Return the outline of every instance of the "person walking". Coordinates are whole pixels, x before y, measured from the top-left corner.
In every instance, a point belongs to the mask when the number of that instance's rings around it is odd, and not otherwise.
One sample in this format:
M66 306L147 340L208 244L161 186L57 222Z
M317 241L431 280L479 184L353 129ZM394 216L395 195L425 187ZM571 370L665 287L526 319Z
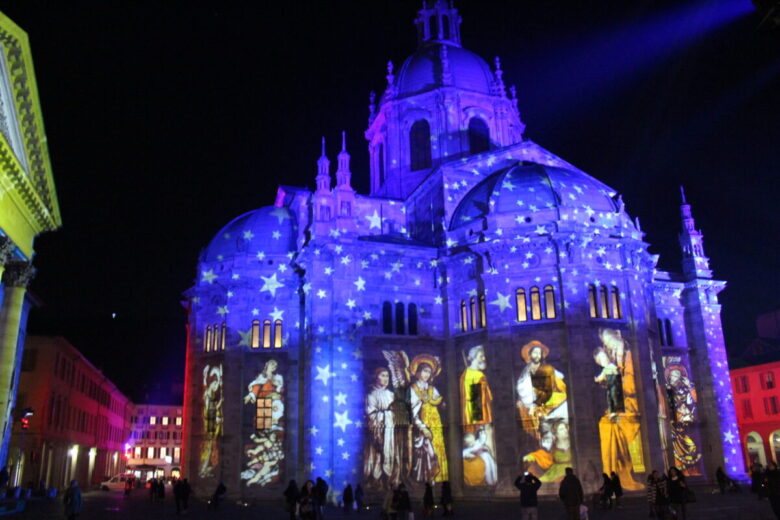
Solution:
M156 498L156 494L157 484L156 478L152 478L149 483L149 497L151 502L154 502Z
M69 520L75 520L80 513L82 505L82 494L76 479L70 481L70 485L66 491L63 500L66 518Z
M761 464L755 462L751 467L750 478L751 476L751 492L757 494L759 501L762 497L762 493L761 490L763 482L763 472Z
M453 500L451 488L449 481L445 481L442 483L442 487L440 503L443 508L443 516L453 516Z
M301 494L295 480L294 479L289 481L289 483L283 494L285 501L286 510L290 516L290 520L296 520L296 512L298 505L298 501Z
M353 490L351 484L347 484L343 492L342 499L343 507L345 514L349 514L352 510L353 505L354 501L354 497Z
M364 493L362 488L360 484L358 484L355 489L355 500L358 513L359 513L363 510L364 502Z
M411 501L408 493L403 483L400 483L396 489L393 501L395 502L395 508L397 512L397 520L407 520L410 512L411 512Z
M680 470L675 467L670 467L668 474L668 479L667 483L669 492L669 501L676 514L676 516L682 520L686 519L687 484L684 476Z
M600 496L600 502L601 506L605 509L611 509L613 504L613 498L614 494L612 488L612 483L609 476L605 473L603 473L602 476L603 481L602 486L599 490Z
M181 514L182 507L181 495L183 483L182 479L177 479L174 483L172 487L172 491L174 498L176 509L176 514Z
M425 483L425 489L423 499L423 517L433 517L434 506L434 502L433 489L431 483Z
M157 495L158 499L160 502L164 502L165 494L165 479L161 478L159 480L158 478L157 491Z
M327 496L329 488L328 484L321 478L317 476L315 487L315 504L317 517L321 520L324 519L325 507L327 500Z
M307 480L300 492L298 499L298 506L299 516L301 520L314 520L317 515L317 491L314 482L311 480Z
M721 494L725 494L728 482L728 478L721 466L716 469L716 480Z
M541 486L541 482L536 476L527 471L524 475L518 476L514 483L516 488L520 491L520 496L521 520L538 520L538 503L537 492Z
M565 507L567 520L580 520L580 507L583 503L584 499L584 495L581 483L574 473L570 466L565 469L565 475L559 487L559 496Z
M619 476L613 471L610 476L610 484L611 490L614 496L615 504L616 508L621 509L620 500L623 494L623 490Z
M664 520L667 516L668 510L668 495L667 482L665 476L660 474L656 469L648 476L647 485L647 492L649 511L649 516L654 517L660 520Z
M780 470L775 462L769 462L765 473L766 489L769 501L773 512L776 518L780 520Z
M192 490L187 478L185 478L181 481L182 485L181 492L182 512L185 513L188 511L188 500Z
M223 482L220 481L212 496L209 505L209 509L217 511L219 503L223 500L226 494L226 488Z

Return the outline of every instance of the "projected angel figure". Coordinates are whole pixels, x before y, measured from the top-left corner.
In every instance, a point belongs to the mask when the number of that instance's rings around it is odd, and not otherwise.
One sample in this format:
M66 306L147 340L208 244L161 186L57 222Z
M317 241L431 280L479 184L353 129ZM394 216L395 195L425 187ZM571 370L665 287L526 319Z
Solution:
M388 362L395 388L408 387L412 436L410 478L419 483L448 481L448 469L442 424L439 409L443 404L443 397L432 384L441 371L441 363L437 356L426 354L416 355L410 363L404 351L382 351ZM396 424L403 424L403 418L396 418Z
M199 476L204 477L211 476L214 468L219 464L219 452L217 440L222 434L223 419L222 404L223 400L222 389L222 365L216 366L205 365L203 372L203 416L206 436L202 442L200 454Z

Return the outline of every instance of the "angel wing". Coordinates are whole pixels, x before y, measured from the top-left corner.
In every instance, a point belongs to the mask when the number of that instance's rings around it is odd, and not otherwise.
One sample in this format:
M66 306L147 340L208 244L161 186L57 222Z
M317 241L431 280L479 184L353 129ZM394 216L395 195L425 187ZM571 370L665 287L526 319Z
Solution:
M388 362L388 367L390 371L392 380L392 384L394 388L399 388L407 386L409 382L408 368L409 366L409 360L405 352L401 351L390 351L382 350L383 355Z

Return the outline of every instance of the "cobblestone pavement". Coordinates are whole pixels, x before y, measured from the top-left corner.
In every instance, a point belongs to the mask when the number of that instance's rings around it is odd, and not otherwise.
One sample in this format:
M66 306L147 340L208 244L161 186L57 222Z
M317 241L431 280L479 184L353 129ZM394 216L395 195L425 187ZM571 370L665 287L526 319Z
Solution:
M163 503L151 503L146 492L138 491L127 499L120 493L96 491L84 494L84 508L78 520L152 520L172 518L222 520L283 520L290 517L283 510L281 503L262 503L243 505L228 501L220 505L220 509L216 512L207 510L204 501L191 499L190 510L185 515L176 515L173 497L169 494ZM698 488L696 492L698 502L688 505L688 519L727 520L774 520L768 500L759 500L748 492L727 495L713 494L710 488ZM485 504L474 501L456 503L455 518L467 520L486 520L519 519L518 501L506 500ZM622 509L590 511L590 520L619 519L641 520L649 517L644 494L623 497ZM11 515L5 518L24 520L60 520L64 518L62 505L59 500L34 500L29 502L24 512ZM346 514L335 508L326 511L326 520L374 520L379 518L379 508L373 507L366 512ZM563 509L556 500L546 499L541 501L539 509L539 520L563 520ZM417 520L421 520L419 498L415 502Z

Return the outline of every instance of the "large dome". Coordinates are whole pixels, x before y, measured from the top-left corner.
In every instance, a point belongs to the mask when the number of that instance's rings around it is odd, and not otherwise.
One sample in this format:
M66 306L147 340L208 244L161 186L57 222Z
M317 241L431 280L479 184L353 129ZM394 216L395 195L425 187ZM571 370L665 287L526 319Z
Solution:
M203 252L200 260L204 262L221 261L242 254L256 254L261 251L266 254L285 254L296 249L297 225L295 217L286 207L267 206L246 213L236 218L220 230Z
M411 95L436 88L442 85L441 44L424 46L405 61L399 71L395 84L399 96ZM490 94L493 76L489 66L481 57L463 48L448 45L447 50L450 71L452 79L452 85L461 89L474 91L486 94Z
M473 188L461 201L454 213L450 228L455 229L483 216L500 213L527 214L529 223L535 214L546 210L565 209L579 209L587 214L593 212L614 212L617 208L611 197L616 193L611 188L583 172L557 167L547 166L535 163L520 162L492 174Z

